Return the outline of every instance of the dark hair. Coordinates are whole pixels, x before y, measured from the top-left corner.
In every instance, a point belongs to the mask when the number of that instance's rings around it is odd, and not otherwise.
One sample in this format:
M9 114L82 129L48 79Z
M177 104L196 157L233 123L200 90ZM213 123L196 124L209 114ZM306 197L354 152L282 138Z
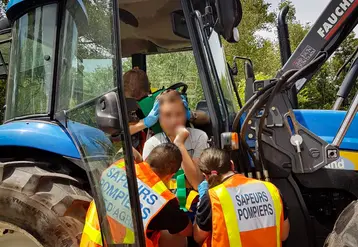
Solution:
M151 167L156 174L160 177L175 173L178 171L181 165L182 161L182 156L180 151L177 146L172 143L164 143L166 144L161 144L155 147L150 153L146 160L146 161Z
M136 67L126 72L123 77L124 88L125 96L127 97L134 98L138 100L145 95L149 94L150 92L150 85L149 80L145 72Z
M169 102L182 101L181 95L177 90L170 89L163 91L157 98L160 104L164 104L162 103Z
M214 187L222 182L222 175L227 173L227 172L231 171L231 162L230 155L225 151L220 149L214 148L209 148L205 150L204 150L200 157L199 162L199 167L202 172L208 176L209 189L210 188Z

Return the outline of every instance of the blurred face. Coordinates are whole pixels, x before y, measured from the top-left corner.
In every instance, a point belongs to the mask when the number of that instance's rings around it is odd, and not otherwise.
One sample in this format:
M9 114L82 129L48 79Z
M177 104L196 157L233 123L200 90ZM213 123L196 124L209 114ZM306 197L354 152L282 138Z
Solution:
M160 109L159 122L164 132L168 135L175 135L175 131L177 127L181 126L185 126L186 122L186 111L182 101L180 100L176 100L172 102L164 102L160 105Z

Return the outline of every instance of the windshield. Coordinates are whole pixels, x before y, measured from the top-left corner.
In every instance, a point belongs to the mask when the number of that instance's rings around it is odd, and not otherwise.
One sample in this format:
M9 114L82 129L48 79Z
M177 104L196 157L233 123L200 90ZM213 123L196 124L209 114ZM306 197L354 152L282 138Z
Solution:
M5 117L7 120L26 115L47 114L49 110L49 106L51 98L53 76L54 50L54 45L56 25L57 4L52 4L34 9L15 21L13 25L12 48L10 56L10 60L9 75L7 93L7 107Z
M237 112L238 106L237 102L235 99L233 88L231 82L231 78L228 69L224 51L220 37L217 32L208 26L204 28L204 26L201 20L201 16L197 10L196 26L200 33L199 37L204 46L204 54L207 61L208 68L210 73L210 77L214 88L215 88L215 94L218 99L222 122L226 124L229 128L231 126L236 112ZM225 116L227 111L229 119Z
M213 31L210 36L208 40L210 48L210 55L215 59L213 59L215 66L215 70L217 74L220 81L221 88L224 96L229 113L236 113L238 106L236 103L235 97L233 94L234 90L232 86L231 81L230 75L228 69L224 51L219 35L214 31Z
M61 48L59 75L59 95L57 105L57 110L66 110L71 109L80 104L96 97L114 88L115 84L113 76L113 55L111 51L111 43L108 39L110 34L108 28L111 25L109 21L98 18L98 25L102 26L107 25L103 30L91 30L91 33L85 32L87 23L87 20L79 20L76 14L76 21L73 17L74 10L67 9L64 19L64 28L61 42L63 45ZM78 31L77 25L80 25L79 28L81 32ZM99 28L98 26L92 28Z
M8 73L8 69L11 43L11 33L10 31L8 32L4 32L4 33L0 35L0 42L1 40L0 49L0 100L0 125L3 121L3 116L4 118L3 109L4 105L5 107L6 82Z

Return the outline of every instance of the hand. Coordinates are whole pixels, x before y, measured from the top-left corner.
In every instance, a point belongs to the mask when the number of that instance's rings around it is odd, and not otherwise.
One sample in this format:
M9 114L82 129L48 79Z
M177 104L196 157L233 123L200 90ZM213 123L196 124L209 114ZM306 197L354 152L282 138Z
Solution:
M160 101L156 100L151 111L148 115L148 116L143 119L144 123L144 125L148 128L149 128L156 124L159 118L159 102Z
M190 111L188 103L185 98L184 95L181 95L182 100L186 110L186 114L187 120L190 120L191 116L191 111Z
M208 190L208 188L209 186L207 181L205 180L203 180L198 186L199 199L201 199L205 194Z
M178 146L183 145L184 145L185 141L188 137L190 133L189 132L186 128L182 127L178 127L180 128L177 128L176 132L176 136L174 140L174 144Z

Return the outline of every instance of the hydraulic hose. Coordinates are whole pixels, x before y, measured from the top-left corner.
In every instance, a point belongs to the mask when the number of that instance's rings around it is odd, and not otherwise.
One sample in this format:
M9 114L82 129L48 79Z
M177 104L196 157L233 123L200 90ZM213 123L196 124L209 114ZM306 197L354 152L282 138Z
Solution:
M256 110L264 105L266 100L269 96L272 90L272 86L271 88L261 95L261 97L257 100L249 111L243 123L241 128L240 135L241 143L243 144L242 146L250 155L253 161L255 170L260 172L261 168L260 164L257 160L255 156L245 140L245 133L248 126L248 124L250 120L256 112Z
M233 130L238 130L240 120L242 116L254 102L257 99L267 91L276 85L276 81L266 86L251 97L245 104L236 115L234 120L233 123Z
M248 124L250 120L257 111L260 108L264 106L266 102L270 95L272 95L273 88L277 86L277 81L275 81L265 87L252 97L249 100L245 105L245 109L241 109L241 111L237 114L237 118L240 119L244 111L257 99L258 99L251 108L246 117L241 128L240 135L240 139L242 144L242 148L249 153L253 161L255 168L256 171L258 171L257 176L261 176L260 174L264 171L263 166L255 156L250 148L246 142L245 138L245 134ZM289 75L296 71L294 71L290 70L285 73L285 75Z
M266 91L270 89L274 86L276 82L273 82L265 87L261 90L252 96L247 102L240 110L235 117L233 125L233 130L236 131L241 132L238 129L241 117L248 108L254 103L256 99L263 95ZM255 167L256 159L252 151L247 144L246 141L239 138L239 147L245 161L245 165L246 167L245 169L248 174L252 172L252 168L250 164L250 159L248 156L249 153Z
M268 97L267 101L263 103L265 104L265 106L263 114L261 117L259 122L259 126L257 132L257 139L259 155L259 162L257 162L261 165L260 169L261 168L260 172L262 172L266 178L267 181L268 179L268 173L266 168L264 164L264 159L263 148L261 144L262 140L262 134L264 123L264 121L267 117L269 113L269 108L276 94L280 91L282 87L287 81L297 70L289 70L279 79L271 93Z
M339 76L343 70L344 70L347 65L355 56L358 52L358 48L357 46L355 50L352 54L344 63L340 68L336 74L333 80L335 81Z
M310 63L299 70L290 70L285 73L278 81L273 89L271 94L266 102L263 115L260 119L258 131L257 136L259 155L260 159L260 163L267 179L268 174L265 170L264 161L264 157L263 148L261 144L262 142L262 133L264 125L264 121L267 117L269 112L269 108L273 100L277 93L281 91L282 87L286 84L287 85L286 89L290 89L290 85L294 85L296 81L302 78L307 72L309 73L311 69L314 69L314 67L324 61L326 57L326 53L322 53L315 59Z

